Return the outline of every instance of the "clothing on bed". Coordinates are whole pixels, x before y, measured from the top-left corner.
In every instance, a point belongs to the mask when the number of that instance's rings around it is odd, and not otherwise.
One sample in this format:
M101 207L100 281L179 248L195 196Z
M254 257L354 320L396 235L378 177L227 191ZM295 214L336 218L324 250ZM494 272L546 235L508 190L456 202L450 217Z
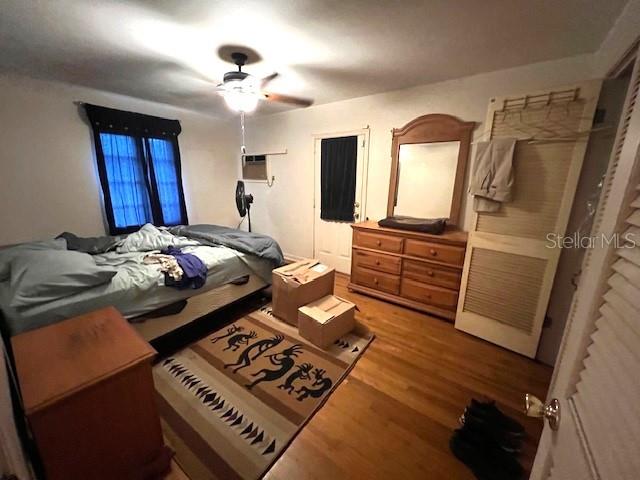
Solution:
M177 281L181 279L183 275L183 271L175 257L169 254L157 253L150 253L144 257L144 264L159 265L159 270L165 274L165 276Z
M182 277L177 279L165 272L165 285L176 287L180 289L189 288L196 289L200 288L205 284L207 277L207 266L196 256L189 253L185 253L174 247L170 247L161 253L174 257L183 273Z

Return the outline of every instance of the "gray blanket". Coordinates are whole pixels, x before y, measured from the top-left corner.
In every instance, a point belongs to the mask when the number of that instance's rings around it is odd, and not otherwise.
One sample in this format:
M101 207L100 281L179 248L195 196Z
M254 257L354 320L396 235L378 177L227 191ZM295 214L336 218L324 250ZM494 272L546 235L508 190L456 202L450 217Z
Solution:
M279 245L275 240L266 235L258 234L221 226L205 224L198 225L178 226L167 229L173 234L186 237L190 239L196 240L205 245L213 246L220 245L234 249L241 252L257 256L257 257L269 260L274 264L274 268L284 264L284 257Z

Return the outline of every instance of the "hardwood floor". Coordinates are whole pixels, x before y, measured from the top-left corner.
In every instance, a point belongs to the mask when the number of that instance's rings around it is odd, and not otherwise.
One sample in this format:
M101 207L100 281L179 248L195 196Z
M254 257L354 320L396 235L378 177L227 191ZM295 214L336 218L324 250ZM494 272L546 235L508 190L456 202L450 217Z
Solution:
M348 276L337 275L335 294L354 301L361 311L356 316L376 334L376 338L352 371L295 439L264 477L269 480L293 479L300 480L385 479L473 480L471 472L450 453L448 443L460 415L471 398L494 399L504 411L525 425L528 435L521 461L525 468L530 469L542 427L541 420L527 418L521 412L525 392L545 398L552 370L548 367L456 330L451 323L408 309L347 291ZM185 479L175 464L172 473L167 479ZM243 316L242 307L233 315ZM255 305L248 305L243 308L256 309Z
M407 309L347 291L348 277L340 275L336 281L336 295L352 300L361 308L358 318L372 329L377 337L347 378L301 432L267 474L265 479L276 480L285 478L306 479L474 479L469 470L449 452L448 441L462 411L472 398L494 398L505 412L522 422L527 429L528 437L521 461L528 470L531 466L542 426L540 420L528 418L521 414L524 393L529 392L541 398L545 398L552 370L548 367L458 331L450 323Z

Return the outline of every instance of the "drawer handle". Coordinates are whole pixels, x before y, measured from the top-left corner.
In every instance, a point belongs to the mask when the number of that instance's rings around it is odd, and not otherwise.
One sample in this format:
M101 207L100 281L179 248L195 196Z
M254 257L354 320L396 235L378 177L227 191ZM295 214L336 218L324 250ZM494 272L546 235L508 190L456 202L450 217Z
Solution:
M437 256L437 251L433 249L430 249L430 254L433 256Z
M374 278L374 284L378 285L379 284L379 280L376 278Z
M380 261L378 260L376 260L375 264L378 265L380 265Z
M377 246L381 246L382 244L381 240L377 240L376 242Z
M434 272L432 270L428 270L427 273L428 276L432 277L434 276Z

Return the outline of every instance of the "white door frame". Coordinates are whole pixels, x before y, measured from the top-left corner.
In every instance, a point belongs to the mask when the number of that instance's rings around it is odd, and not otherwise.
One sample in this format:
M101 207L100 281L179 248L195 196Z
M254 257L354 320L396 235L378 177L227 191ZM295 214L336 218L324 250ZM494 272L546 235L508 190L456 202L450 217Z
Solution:
M360 129L345 131L312 134L312 149L314 162L313 167L314 174L313 177L313 203L314 207L313 216L313 232L312 250L314 258L316 254L316 227L317 229L316 210L320 205L316 205L317 183L316 173L318 170L316 163L317 161L315 149L317 140L328 138L333 138L364 135L363 167L362 176L362 185L361 187L362 197L360 209L360 216L359 220L363 221L366 217L367 194L368 180L369 146L370 138L370 128L368 125Z
M577 452L586 459L593 478L600 478L577 412L567 400L573 393L587 353L587 349L606 287L605 283L610 274L614 249L610 244L603 248L588 249L582 263L584 273L580 279L580 284L574 296L547 396L547 400L555 397L560 399L565 430L570 426L576 426L575 438L580 447ZM636 106L630 117L624 140L621 139L622 126L631 99L628 91L610 159L605 181L591 234L602 234L609 237L616 232L621 221L628 213L623 208L630 191L638 180L634 175L638 169L640 141L640 109ZM538 447L530 480L545 480L549 476L554 450L565 432L553 432L546 422ZM629 87L631 92L634 81L640 74L640 60L636 57ZM613 163L619 143L622 143L617 162ZM638 49L637 42L633 48Z

